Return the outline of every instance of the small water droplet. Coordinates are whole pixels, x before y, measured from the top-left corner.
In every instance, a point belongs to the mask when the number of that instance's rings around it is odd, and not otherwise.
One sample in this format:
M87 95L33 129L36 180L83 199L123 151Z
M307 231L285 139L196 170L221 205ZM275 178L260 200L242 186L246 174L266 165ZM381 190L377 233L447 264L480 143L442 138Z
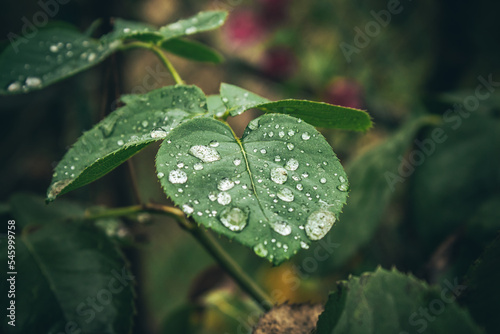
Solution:
M182 184L186 182L187 180L187 174L183 171L178 169L176 170L172 170L169 174L169 181L174 184Z
M217 199L218 203L222 205L226 205L230 203L231 201L231 196L229 193L222 191L224 192L220 192L217 196Z
M193 146L189 149L189 153L199 159L206 163L213 162L219 160L221 158L218 152L213 148L201 145L195 145L197 146Z
M222 178L219 182L217 188L221 191L225 191L229 190L233 188L235 184L235 182L234 182L228 178Z
M292 231L292 229L288 222L284 221L277 221L271 224L272 229L281 235L285 236L289 235Z
M309 140L311 136L310 135L308 132L304 132L302 135L302 139L305 140Z
M219 218L223 225L233 232L237 232L241 231L246 227L248 219L248 210L242 210L236 207L227 208L222 211Z
M233 162L235 166L239 166L241 164L241 160L239 159L235 159Z
M131 29L129 28L124 28L123 31L125 33L130 33Z
M290 143L287 143L287 147L289 150L293 150L294 148L294 144Z
M194 164L193 168L196 170L202 170L203 168L203 164L201 163L198 163Z
M256 255L260 257L266 257L268 253L268 251L262 243L260 243L255 246L254 247L253 249Z
M295 133L295 131L293 130L289 130L288 133L289 136L293 136Z
M276 183L278 184L282 184L286 182L287 178L287 170L281 167L277 167L275 168L271 169L270 175L272 180Z
M266 149L261 149L260 151L262 154L266 154L267 153Z
M334 224L336 220L336 218L334 214L328 211L324 210L319 210L312 213L308 218L305 228L306 233L310 240L319 240L323 238L328 232Z
M345 184L340 184L342 185L337 186L337 189L340 191L345 192L349 190L349 186Z
M25 83L28 87L35 87L40 86L42 82L40 78L36 77L27 77Z
M213 191L209 193L208 197L211 201L215 201L217 198L217 193L214 191Z
M219 142L218 142L214 140L215 141L212 141L208 144L212 147L214 147L214 148L219 146Z
M96 54L94 53L90 53L87 59L88 59L89 62L91 62L95 60L96 58Z
M296 185L297 190L302 191L303 189L303 185L299 183L299 184Z
M59 51L59 47L58 49L57 45L51 45L49 49L50 49L51 52L55 53Z
M160 172L158 172L157 175L157 177L161 179L162 178L164 177L164 173Z
M157 139L160 138L164 138L166 137L168 133L162 130L155 130L150 133L151 138Z
M286 187L280 189L277 194L278 198L286 202L292 202L294 199L294 195L291 189Z
M297 170L299 166L299 162L295 159L292 158L288 160L285 166L286 169L293 171Z
M309 247L309 246L306 242L302 241L300 243L301 248L306 249L310 248Z
M186 29L185 32L187 34L192 34L197 32L197 28L195 27L190 27Z
M347 181L346 180L343 176L339 176L339 181L343 183Z
M284 131L280 131L278 134L280 138L283 138L285 134Z
M194 211L194 209L190 206L186 204L182 206L182 208L183 212L187 214L188 215L192 214Z
M17 91L21 89L21 84L18 82L14 82L8 85L7 89L9 92L13 92Z
M124 145L124 141L123 140L119 140L118 139L117 144L120 146Z
M326 178L321 178L320 181L320 183L325 184L327 182Z

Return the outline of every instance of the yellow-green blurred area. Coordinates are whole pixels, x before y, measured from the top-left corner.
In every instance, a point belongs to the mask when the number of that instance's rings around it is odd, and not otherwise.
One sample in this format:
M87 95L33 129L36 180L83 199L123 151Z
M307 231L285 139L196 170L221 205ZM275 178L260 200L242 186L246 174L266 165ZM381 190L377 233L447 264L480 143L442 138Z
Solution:
M230 16L222 29L193 37L220 51L226 59L220 64L195 63L169 54L170 59L186 83L198 85L207 95L218 93L221 81L237 85L270 99L300 98L364 109L370 113L375 126L365 134L320 128L345 167L351 183L350 197L337 225L328 233L334 237L300 252L287 263L274 268L250 250L220 237L223 246L278 303L324 302L336 281L376 268L395 266L433 283L463 275L500 229L500 67L500 30L497 25L500 2L489 1L293 0L214 0L74 1L52 7L51 19L71 22L83 31L96 19L103 19L94 36L110 31L113 16L160 26L211 8L227 10ZM20 191L44 195L51 179L53 168L77 138L115 108L121 94L143 93L175 82L153 54L141 49L115 54L101 65L42 90L30 94L1 98L1 202ZM194 239L169 218L143 216L139 219L124 219L122 235L128 236L125 249L137 278L138 301L135 333L246 333L254 326L261 312L257 304L244 294ZM122 207L136 203L130 171L136 176L138 192L143 202L169 203L157 180L153 162L158 147L155 143L130 160L133 168L126 163L100 180L63 197L92 206ZM0 11L2 38L18 31L43 8L35 1L9 1L9 9ZM239 136L258 112L251 111L228 120ZM437 128L443 131L446 140L432 140Z

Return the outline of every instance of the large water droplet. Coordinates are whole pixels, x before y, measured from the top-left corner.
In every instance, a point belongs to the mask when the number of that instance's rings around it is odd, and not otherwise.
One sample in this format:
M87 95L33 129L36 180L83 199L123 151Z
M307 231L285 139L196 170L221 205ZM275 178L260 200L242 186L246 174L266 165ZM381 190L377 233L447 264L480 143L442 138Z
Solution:
M222 205L226 205L230 203L231 201L231 196L229 193L225 192L221 192L217 195L217 199L218 203Z
M221 158L217 150L211 147L209 147L201 145L195 145L197 146L192 146L189 150L190 154L207 163L216 161L221 159L219 158Z
M292 202L294 199L294 195L291 189L286 187L280 189L277 194L278 198L279 198L284 201L288 202Z
M306 233L310 240L319 240L323 238L331 228L335 224L336 218L334 214L328 211L324 210L319 210L312 213L308 218L305 228Z
M222 211L219 218L223 225L233 232L237 232L241 231L246 227L248 218L248 210L242 210L236 207L227 208Z
M282 184L286 182L287 178L287 172L285 168L280 167L276 167L271 170L270 174L273 181L278 184Z
M235 184L231 179L227 178L224 178L219 181L218 186L217 186L220 191L225 191L229 190L233 188Z
M299 166L299 162L295 159L292 158L288 160L285 166L286 169L293 171L297 170Z
M274 222L271 226L273 229L273 230L282 235L285 236L289 235L292 231L292 229L288 222L284 221L276 221L278 222Z
M262 243L260 243L255 246L254 247L253 249L256 255L260 257L266 257L268 253L268 251Z
M174 184L182 184L186 182L187 180L187 174L183 171L178 169L176 170L172 170L169 174L169 181Z

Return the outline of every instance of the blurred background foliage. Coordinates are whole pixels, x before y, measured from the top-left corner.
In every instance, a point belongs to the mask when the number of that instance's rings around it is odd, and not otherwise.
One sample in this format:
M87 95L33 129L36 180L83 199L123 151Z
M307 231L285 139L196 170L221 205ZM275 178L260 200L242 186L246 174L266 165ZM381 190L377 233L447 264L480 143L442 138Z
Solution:
M353 46L357 28L364 31L366 23L375 20L371 12L387 9L388 0L327 0L297 1L289 0L183 0L75 1L60 6L53 19L71 22L84 31L95 19L103 19L96 36L109 31L114 17L143 21L156 25L161 25L206 9L224 9L230 12L229 19L220 31L200 35L199 40L220 49L227 61L219 66L191 62L172 56L172 61L187 83L199 85L207 95L217 93L221 82L236 84L271 99L303 98L365 109L372 115L375 127L366 134L329 130L323 131L346 168L351 182L351 195L340 221L332 230L326 245L311 247L280 267L273 268L246 249L222 239L222 243L245 269L279 302L324 302L335 281L382 265L387 268L394 265L432 283L463 276L488 243L494 239L500 226L500 98L497 90L456 127L443 121L445 112L472 94L479 83L478 76L499 81L500 31L496 23L500 2L482 1L401 1L401 12L391 16L391 21L347 60L339 46L343 41ZM27 96L1 97L1 186L2 212L15 208L20 199L11 195L20 191L43 195L50 181L53 167L78 136L116 107L116 98L123 93L142 93L174 82L153 55L140 50L115 55L96 68ZM241 293L198 244L172 221L144 215L138 220L114 221L103 225L107 232L122 241L136 276L139 300L136 327L144 333L194 332L203 327L203 333L236 332L239 327L246 331L254 325L259 313L256 305ZM99 181L70 194L65 198L91 206L124 206L135 202L128 166L123 165ZM386 172L398 173L399 165L417 148L413 139L426 140L435 128L443 129L447 137L414 171L393 189L387 181ZM150 147L132 159L141 198L145 201L167 203L155 176L154 157L157 147ZM20 31L23 17L30 19L41 7L34 1L9 1L9 10L1 11L1 36ZM257 113L249 112L229 120L238 135ZM411 121L425 115L435 115L425 121Z

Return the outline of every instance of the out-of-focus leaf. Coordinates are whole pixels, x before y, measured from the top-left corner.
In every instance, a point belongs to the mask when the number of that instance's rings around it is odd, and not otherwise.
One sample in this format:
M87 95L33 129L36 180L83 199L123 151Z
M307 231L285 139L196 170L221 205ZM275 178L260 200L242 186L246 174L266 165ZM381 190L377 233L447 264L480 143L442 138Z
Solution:
M220 91L222 99L232 116L238 115L251 108L256 108L267 113L277 113L290 115L301 119L317 127L333 128L357 131L367 131L372 125L369 114L362 110L310 101L289 99L272 102L257 95L236 86L222 83Z
M395 134L385 142L365 153L347 166L346 171L349 176L351 189L348 204L341 215L341 222L335 227L335 232L327 236L331 243L340 245L335 250L330 260L335 267L341 265L347 260L362 246L371 239L378 226L383 213L394 193L396 187L399 183L399 169L401 165L400 157L408 150L416 134L423 126L436 123L436 118L429 116L416 119L406 124Z
M0 54L0 94L6 95L24 93L40 89L80 72L101 62L121 45L121 41L117 40L110 42L102 41L91 38L73 29L58 25L50 25L38 31L30 38L20 36Z
M246 246L253 248L256 254L278 265L302 248L308 248L311 242L322 239L334 224L347 197L348 183L343 169L327 141L313 126L287 115L269 114L251 121L240 141L227 124L210 118L198 118L184 123L172 131L165 139L157 155L156 164L159 177L165 192L172 200L197 222Z
M205 62L218 63L222 62L224 58L220 53L213 49L201 43L194 41L178 38L167 40L161 43L161 47L165 50L169 52L177 55L187 59L201 62Z
M17 272L15 284L16 326L11 326L4 320L1 325L3 333L63 333L80 331L84 333L127 333L131 330L134 311L134 281L124 257L116 247L104 234L94 227L80 223L64 224L44 224L32 229L26 229L16 238L16 263L15 268ZM0 258L3 263L7 264L7 243L2 243ZM7 296L8 284L1 284L0 290L3 296ZM4 269L0 275L1 280L5 282L10 277Z
M476 321L486 329L488 333L495 333L500 327L500 320L497 312L500 308L500 287L498 283L500 280L500 238L497 238L486 250L482 256L470 269L467 275L467 278L464 284L467 288L464 293L460 298L461 303L467 307Z
M405 275L395 270L389 271L378 268L374 273L366 273L359 277L352 277L348 280L339 283L336 291L331 294L324 311L320 316L315 334L327 334L402 333L424 332L429 333L482 333L467 311L460 308L454 301L453 293L449 289L443 293L436 287L432 287L410 275Z
M52 182L48 190L47 199L52 200L65 193L83 186L100 178L112 170L151 143L163 139L169 131L177 126L186 119L199 115L207 113L206 99L200 89L194 86L177 85L161 88L142 95L128 95L121 98L126 105L114 111L102 121L83 134L66 154L56 168Z
M415 224L415 228L429 253L447 236L461 226L467 226L469 236L473 236L477 233L483 234L488 232L485 228L484 222L479 222L474 218L480 207L493 198L500 196L500 156L497 151L500 146L500 122L496 119L477 114L472 114L466 119L457 114L447 116L444 128L446 139L443 143L435 143L426 138L428 143L426 149L432 154L426 154L425 162L416 169L412 179L412 216ZM497 225L493 223L489 232L492 239L496 232Z

